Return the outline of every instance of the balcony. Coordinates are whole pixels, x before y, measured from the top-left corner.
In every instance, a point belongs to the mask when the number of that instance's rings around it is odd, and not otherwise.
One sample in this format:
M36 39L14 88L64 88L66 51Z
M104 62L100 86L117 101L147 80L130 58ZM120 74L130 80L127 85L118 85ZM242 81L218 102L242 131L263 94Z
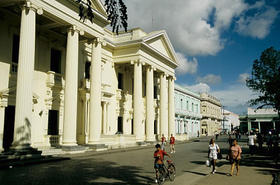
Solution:
M46 82L48 87L58 86L62 87L61 86L63 87L65 83L65 82L61 74L53 72L54 71L48 71L47 74L47 80Z

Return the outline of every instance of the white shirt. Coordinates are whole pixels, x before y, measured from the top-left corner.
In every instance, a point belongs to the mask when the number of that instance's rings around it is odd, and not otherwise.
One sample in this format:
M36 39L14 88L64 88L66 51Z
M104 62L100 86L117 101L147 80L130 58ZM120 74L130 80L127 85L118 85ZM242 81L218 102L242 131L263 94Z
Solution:
M257 135L251 135L249 136L248 137L248 145L254 145L255 144L256 136Z
M209 146L210 153L209 154L209 158L217 159L217 155L219 148L220 147L216 144L212 145L211 143Z

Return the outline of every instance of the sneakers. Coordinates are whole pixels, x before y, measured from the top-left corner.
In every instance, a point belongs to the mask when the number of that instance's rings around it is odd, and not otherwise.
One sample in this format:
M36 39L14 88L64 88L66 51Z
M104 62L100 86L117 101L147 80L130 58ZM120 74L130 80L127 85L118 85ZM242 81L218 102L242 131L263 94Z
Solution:
M215 170L211 172L213 173L211 174L215 174L216 170Z
M158 183L158 181L159 180L155 179L155 183Z

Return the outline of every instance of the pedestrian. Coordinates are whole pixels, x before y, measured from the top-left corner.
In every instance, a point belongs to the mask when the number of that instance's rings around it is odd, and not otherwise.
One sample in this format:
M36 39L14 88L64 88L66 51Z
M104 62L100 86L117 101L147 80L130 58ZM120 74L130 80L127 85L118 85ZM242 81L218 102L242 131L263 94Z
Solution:
M230 134L228 140L229 147L233 146L232 145L232 142L233 140Z
M212 172L210 173L215 174L216 170L216 162L218 154L220 151L220 149L218 145L214 143L216 142L215 141L213 137L210 141L209 146L208 152L208 156L210 163L212 166Z
M235 166L236 166L236 176L240 175L239 174L239 172L240 166L239 168L241 158L241 154L242 152L241 148L238 144L236 139L233 139L233 144L230 149L231 153L230 151L231 155L230 155L231 171L230 176L233 176L233 174Z
M262 151L263 139L263 137L261 133L259 132L257 135L257 141L258 145L259 149L258 147L259 151Z
M218 140L219 134L216 130L215 134L216 140Z
M170 141L170 153L175 153L175 136L174 138L173 134L171 134Z
M200 132L198 130L197 132L197 136L199 139L200 135Z
M165 134L162 134L161 141L161 149L164 150L165 150L166 140L165 136L163 135Z
M248 137L248 142L250 154L253 155L255 152L256 135L251 131L249 136Z

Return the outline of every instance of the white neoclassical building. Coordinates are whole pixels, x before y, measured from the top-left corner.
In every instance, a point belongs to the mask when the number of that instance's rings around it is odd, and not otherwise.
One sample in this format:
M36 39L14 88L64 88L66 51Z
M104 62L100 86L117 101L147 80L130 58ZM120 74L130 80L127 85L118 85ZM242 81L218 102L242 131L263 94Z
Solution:
M105 9L99 0L92 1L92 7L95 11L93 23L88 20L80 21L78 4L72 0L0 0L0 125L0 149L29 144L34 147L92 145L97 146L101 144L116 147L134 145L138 142L155 141L157 136L161 134L168 136L175 133L174 114L174 82L177 63L174 50L165 31L158 31L147 33L138 28L117 35L104 28L108 25Z

